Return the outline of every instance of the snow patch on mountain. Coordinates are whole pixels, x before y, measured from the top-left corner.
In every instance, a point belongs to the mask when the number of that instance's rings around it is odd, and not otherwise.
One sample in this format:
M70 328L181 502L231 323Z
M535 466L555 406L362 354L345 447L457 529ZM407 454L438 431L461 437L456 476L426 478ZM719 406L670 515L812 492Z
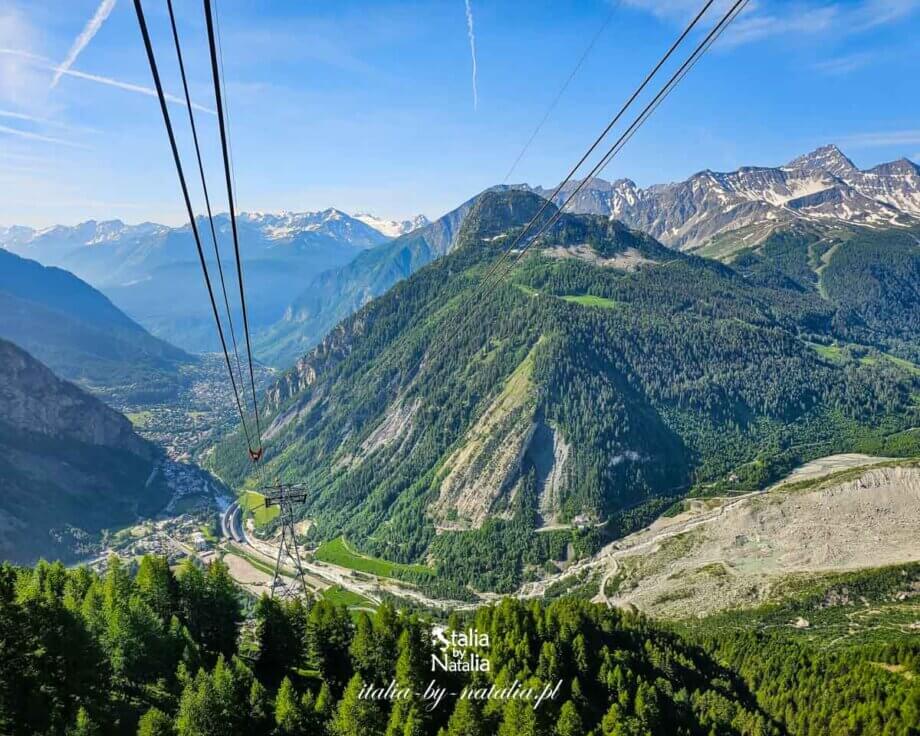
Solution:
M422 214L417 215L410 219L399 221L383 219L368 213L356 213L351 217L362 222L388 237L395 238L430 224L428 218Z

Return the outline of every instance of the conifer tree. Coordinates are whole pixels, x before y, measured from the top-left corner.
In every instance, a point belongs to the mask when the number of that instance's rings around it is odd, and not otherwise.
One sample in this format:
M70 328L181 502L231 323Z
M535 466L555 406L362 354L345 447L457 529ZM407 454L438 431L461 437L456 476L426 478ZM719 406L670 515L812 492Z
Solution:
M286 675L282 680L275 699L275 717L276 731L279 736L305 736L307 727L307 719L302 706L302 701L294 689L290 679Z
M555 736L582 736L584 729L583 723L577 709L572 701L566 701L560 710L559 716L555 726Z
M349 656L349 648L352 634L350 618L345 608L336 606L328 601L321 599L311 607L307 622L307 639L312 660L316 665L324 681L328 683L334 694L341 691L351 676L351 664Z
M468 698L459 698L449 719L445 736L486 736L486 731L477 705Z
M152 707L139 719L137 736L174 736L175 731L173 721L170 717L156 707Z
M355 674L350 680L337 707L335 714L331 723L331 731L336 736L382 736L385 729L385 714L377 701L366 698L361 698L360 694L364 684L359 675Z
M170 568L166 557L146 555L141 560L134 581L137 591L141 597L164 623L168 623L178 612L178 581Z
M100 730L96 723L94 722L85 708L81 706L78 710L74 725L67 731L67 736L99 736Z

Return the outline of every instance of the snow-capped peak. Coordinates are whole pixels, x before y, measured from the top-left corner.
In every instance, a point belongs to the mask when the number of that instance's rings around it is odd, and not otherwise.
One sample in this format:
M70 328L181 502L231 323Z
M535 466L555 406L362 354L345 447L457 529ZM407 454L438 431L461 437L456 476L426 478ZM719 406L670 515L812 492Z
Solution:
M430 223L428 219L425 215L420 214L410 219L399 221L383 219L368 213L357 213L351 216L389 237L396 237L413 231Z

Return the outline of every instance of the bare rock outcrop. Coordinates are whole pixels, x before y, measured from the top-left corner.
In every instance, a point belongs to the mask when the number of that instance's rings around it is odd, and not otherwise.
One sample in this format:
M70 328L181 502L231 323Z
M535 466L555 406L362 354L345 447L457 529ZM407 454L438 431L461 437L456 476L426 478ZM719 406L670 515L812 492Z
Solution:
M155 453L154 447L134 433L131 423L122 415L72 384L59 378L27 353L7 341L0 340L0 420L14 429L55 437L67 438L88 444L122 449L144 458L152 458Z

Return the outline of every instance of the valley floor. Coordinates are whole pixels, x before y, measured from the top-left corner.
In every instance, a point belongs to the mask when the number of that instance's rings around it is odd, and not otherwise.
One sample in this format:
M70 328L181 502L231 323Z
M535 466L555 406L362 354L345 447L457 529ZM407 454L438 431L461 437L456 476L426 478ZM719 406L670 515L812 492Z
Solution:
M916 538L920 523L920 463L851 453L821 458L805 464L767 490L734 496L687 499L682 513L661 517L648 527L606 546L598 554L580 561L555 576L523 585L516 595L522 599L549 597L565 592L577 592L614 607L635 608L650 614L669 618L702 617L730 608L755 606L789 594L821 575L898 564L920 560ZM374 604L391 595L434 610L468 610L477 605L433 598L404 582L316 559L311 549L302 551L308 589L318 594L335 586ZM253 593L268 592L278 548L274 539L258 539L245 527L241 507L236 502L224 511L221 525L233 577ZM282 559L286 574L292 574L293 559ZM483 602L494 597L483 594Z
M327 594L330 589L340 589L360 598L365 605L378 605L385 596L394 596L434 610L466 610L474 608L474 604L431 598L410 585L384 576L360 572L331 562L315 560L314 550L300 550L307 589L314 594ZM221 528L226 541L223 546L229 551L228 557L234 557L230 572L236 581L255 595L270 592L273 568L278 557L278 545L274 539L258 539L247 530L239 503L235 503L222 513ZM283 577L287 585L294 585L294 560L285 554L281 559Z

